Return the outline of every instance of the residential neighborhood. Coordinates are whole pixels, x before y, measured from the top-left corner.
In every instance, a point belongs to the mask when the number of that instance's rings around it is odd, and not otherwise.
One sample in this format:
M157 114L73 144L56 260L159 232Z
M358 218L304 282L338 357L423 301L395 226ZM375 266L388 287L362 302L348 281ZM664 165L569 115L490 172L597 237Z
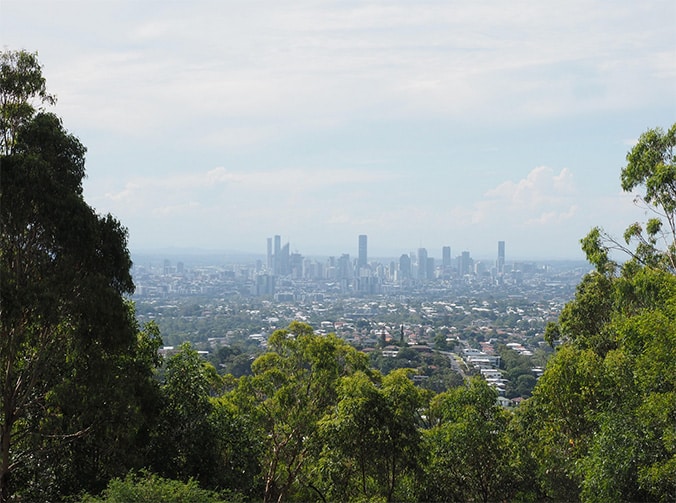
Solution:
M176 347L183 342L191 342L223 372L233 368L217 356L232 353L221 348L237 348L236 352L255 355L264 350L272 333L294 321L309 323L318 334L333 333L370 357L374 367L384 371L407 366L417 370L416 383L426 386L436 374L453 372L461 376L480 375L497 390L505 405L514 406L518 397L516 383L511 384L501 354L508 350L528 364L529 384L521 387L521 393L528 396L552 349L544 340L543 331L548 321L556 320L563 306L575 294L575 286L587 269L587 264L574 262L524 263L500 263L500 268L474 267L471 273L460 275L457 268L440 264L429 268L435 273L426 278L402 277L393 261L387 266L375 260L361 267L362 277L377 278L377 293L367 293L359 289L356 274L339 282L333 277L308 277L307 273L272 276L256 257L239 257L239 263L228 263L225 257L191 257L175 261L158 257L139 257L133 270L137 289L134 298L139 321L156 321L167 346ZM262 275L276 288L262 295L259 287ZM240 361L237 368L246 372ZM360 267L355 259L354 270Z

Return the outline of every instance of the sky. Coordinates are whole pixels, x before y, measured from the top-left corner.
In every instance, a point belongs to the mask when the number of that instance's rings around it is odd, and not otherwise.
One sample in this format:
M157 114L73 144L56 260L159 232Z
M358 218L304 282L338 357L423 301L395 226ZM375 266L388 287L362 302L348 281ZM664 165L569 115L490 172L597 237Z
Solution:
M497 257L497 240L505 241L507 259L582 259L579 240L595 225L619 237L627 225L648 217L619 186L627 152L646 129L669 128L676 120L676 1L626 0L401 1L211 0L0 0L0 44L4 49L38 51L49 91L59 98L53 110L88 149L84 198L99 214L111 213L128 228L131 252L165 249L233 250L265 254L267 238L277 234L303 256L357 254L359 233L368 235L369 256L396 257L425 246L430 256L440 259L442 246L450 246L454 256L467 249L476 258Z

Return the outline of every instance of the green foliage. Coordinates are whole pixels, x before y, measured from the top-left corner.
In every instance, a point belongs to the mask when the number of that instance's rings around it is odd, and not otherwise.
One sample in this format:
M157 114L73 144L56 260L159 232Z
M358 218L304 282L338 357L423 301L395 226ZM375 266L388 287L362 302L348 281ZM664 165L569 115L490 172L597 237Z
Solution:
M646 202L660 207L667 213L676 213L676 171L674 152L676 145L676 123L666 133L660 128L651 129L642 134L633 148L627 155L627 166L622 170L621 179L622 190L630 191L639 186L644 186L646 190L644 198Z
M658 129L647 131L627 156L627 165L622 172L622 188L627 191L642 187L646 193L641 199L658 217L630 225L624 235L626 247L595 228L583 241L583 249L597 270L585 277L579 286L574 300L566 305L557 324L548 326L546 336L551 342L560 337L565 343L550 361L530 400L519 412L517 420L527 446L522 452L534 470L539 484L538 492L552 499L595 501L672 501L676 490L676 305L675 249L676 179L673 151L676 144L676 124L666 133ZM630 256L621 267L609 259L611 250L621 250ZM633 242L637 242L634 250L627 247Z
M532 398L523 407L527 408L518 416L525 421L525 428L533 435L531 449L538 465L538 476L543 493L556 500L571 501L579 499L579 487L581 480L576 469L576 460L586 454L589 441L594 432L594 418L602 398L601 359L590 349L578 349L570 345L563 345L550 360L546 370L535 389Z
M82 198L85 147L65 130L58 116L40 111L40 105L52 103L35 54L8 51L0 54L0 180L0 362L4 375L0 396L0 439L0 499L7 500L11 494L40 501L85 488L98 488L114 473L123 473L139 459L121 454L127 449L134 451L146 423L148 410L143 403L152 401L152 359L146 352L153 343L138 339L139 329L126 296L133 292L126 230L111 215L99 216Z
M112 479L100 497L85 496L81 499L81 503L222 503L242 500L235 495L230 495L226 499L216 492L202 489L194 479L190 479L186 482L163 478L149 472L141 472L140 474L130 473L123 479Z
M42 110L41 104L53 105L56 101L55 97L46 92L46 80L43 76L37 53L29 53L25 51L9 51L5 50L0 53L0 155L7 155L12 152L17 132L23 124L31 120L37 110Z
M651 129L642 134L633 148L627 155L627 163L621 173L621 186L624 191L629 192L639 188L643 189L643 195L636 195L635 201L644 205L646 210L655 215L643 225L637 222L630 225L624 233L624 244L604 232L597 226L582 241L582 247L591 263L603 274L612 273L618 265L610 259L610 250L619 250L629 255L632 261L641 265L666 270L672 273L676 273L676 159L674 155L676 144L676 123L666 132L659 128ZM636 243L634 249L630 248L632 241Z
M525 398L530 396L535 385L536 379L532 371L533 364L532 357L528 356L522 355L503 344L497 346L496 351L500 356L500 366L504 371L504 376L508 381L505 394L507 398L523 397Z
M340 378L368 368L366 356L348 345L334 335L320 336L314 334L311 326L294 321L287 329L275 331L268 340L269 351L255 360L252 365L253 376L240 378L236 389L227 395L228 400L237 405L239 412L256 424L259 438L263 439L263 453L261 458L265 501L277 500L292 494L305 494L311 484L306 475L310 464L315 460L321 448L318 431L319 420L335 405L338 395L337 388Z
M609 253L610 249L604 242L605 235L603 231L600 227L594 227L581 241L581 247L586 256L588 261L596 267L599 272L604 273L612 273L615 268L615 264L611 261Z
M418 409L423 405L423 394L413 384L409 376L409 371L401 369L393 372L381 380L377 374L371 377L362 372L341 379L339 390L339 401L334 412L326 416L320 423L320 432L324 445L318 465L316 477L330 500L369 501L380 498L384 501L406 500L406 481L416 475L421 459L420 433L418 427Z
M430 413L434 427L425 433L425 442L430 456L425 468L424 482L420 488L421 499L425 501L466 501L473 500L485 502L507 499L515 494L515 480L516 472L513 467L508 435L510 415L496 403L497 394L482 378L473 378L467 387L460 387L435 397L431 406Z
M157 328L151 324L138 331L136 339L120 352L99 352L90 347L86 355L72 351L71 370L49 395L49 402L60 415L42 421L41 430L57 436L57 440L46 445L59 451L59 463L42 463L28 466L27 476L38 475L40 480L54 478L54 488L61 494L71 494L81 490L96 491L102 489L110 478L123 475L131 468L141 468L145 462L145 451L149 433L155 423L160 403L158 386L153 371L158 364L157 350L162 343ZM59 437L71 431L85 431L86 434L65 443ZM133 316L131 305L129 314ZM53 462L55 458L47 456Z
M585 276L577 288L575 299L566 304L559 317L558 330L558 335L564 340L568 339L582 347L595 349L598 353L602 353L615 347L614 335L605 329L606 325L610 319L614 301L613 282L611 277L597 272L593 272Z
M149 432L145 452L145 462L153 471L166 478L187 482L194 479L203 487L218 490L226 489L242 494L254 493L258 490L257 477L260 468L258 461L261 448L261 440L255 436L254 427L246 416L239 414L234 405L224 398L219 397L225 386L223 379L218 375L212 365L206 361L186 342L177 353L168 358L163 373L163 381L159 389L159 396L156 417Z

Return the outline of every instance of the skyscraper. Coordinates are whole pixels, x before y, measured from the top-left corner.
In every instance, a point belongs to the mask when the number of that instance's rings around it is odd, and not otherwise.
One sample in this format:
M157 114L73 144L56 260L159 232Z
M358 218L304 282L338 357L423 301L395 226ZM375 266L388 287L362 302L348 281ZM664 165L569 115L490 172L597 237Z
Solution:
M337 275L339 280L347 280L353 277L352 273L353 269L350 263L350 258L349 254L343 254L338 260L337 266L338 268Z
M431 280L435 279L435 260L432 256L427 258L426 269L426 279Z
M473 273L473 261L471 258L469 251L463 251L458 259L458 268L460 275L464 276Z
M367 254L367 235L359 235L358 258L358 268L367 267L368 263Z
M273 271L276 275L280 274L281 260L280 261L281 241L281 235L274 235L274 242L273 265Z
M281 247L281 236L279 235L275 235L274 238L274 253L275 255L279 254Z
M268 271L272 271L273 265L273 261L272 242L272 238L267 238L267 267Z
M498 257L496 267L497 265L497 272L500 273L504 273L505 259L505 241L498 241Z
M411 277L411 257L407 254L402 254L399 260L399 267L400 279L407 279Z
M418 279L423 280L428 279L427 274L427 266L428 260L427 250L424 248L418 248Z
M276 258L278 271L278 275L285 276L291 273L290 260L290 246L288 242L280 249L279 255Z
M451 250L450 246L446 246L442 247L442 266L445 270L450 268L451 266Z

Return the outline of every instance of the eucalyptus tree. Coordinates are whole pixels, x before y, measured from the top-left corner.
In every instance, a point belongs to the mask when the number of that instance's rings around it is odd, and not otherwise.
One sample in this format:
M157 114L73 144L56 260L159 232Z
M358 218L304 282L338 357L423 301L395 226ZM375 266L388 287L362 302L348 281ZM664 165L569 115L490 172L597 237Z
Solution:
M0 59L0 154L7 155L11 152L15 142L17 133L21 126L32 119L36 112L44 110L44 105L54 105L57 99L46 91L46 80L42 74L42 69L39 63L37 53L31 53L24 51L1 51Z
M595 269L584 278L578 287L575 298L565 306L558 321L547 326L546 337L550 342L560 339L564 344L550 361L527 406L519 416L532 440L531 450L537 458L541 491L549 498L591 501L671 501L676 493L676 401L676 177L676 128L676 123L666 132L658 128L646 131L627 155L627 163L620 174L624 191L642 190L634 199L651 214L647 221L630 224L620 241L596 227L582 241L582 247ZM621 263L612 255L619 252L627 259Z
M420 490L421 499L427 501L501 501L511 499L516 494L515 481L516 471L513 466L508 430L511 415L497 403L497 393L481 377L473 377L468 384L438 395L433 399L429 412L432 425L425 433L425 444L429 457L425 470L425 478Z
M55 100L46 91L45 80L35 54L5 50L0 56L0 317L0 367L3 379L0 387L0 501L8 501L13 492L35 490L31 499L49 499L62 492L59 463L69 463L72 459L63 446L113 430L112 423L131 426L139 423L128 416L139 410L137 390L128 379L151 376L148 367L140 374L129 369L143 361L151 365L142 346L154 338L140 338L128 297L133 291L126 229L111 215L100 216L84 201L82 183L85 173L85 146L65 129L60 118L41 109ZM120 396L105 390L109 385L124 391L127 406L117 407ZM95 460L94 454L79 467ZM93 481L80 480L85 486Z
M238 408L239 413L256 425L259 437L263 440L261 462L261 475L264 487L264 502L279 501L294 495L302 499L316 498L318 489L307 475L307 471L316 461L321 448L319 421L336 405L338 398L337 388L340 378L360 370L365 372L368 368L366 356L332 334L325 336L316 335L308 324L293 322L285 329L275 331L268 340L268 351L256 359L252 365L253 376L244 376L239 379L236 388L224 397Z
M322 453L315 467L316 477L325 487L326 496L331 500L360 501L379 499L386 501L404 501L413 499L415 492L415 482L422 460L420 411L425 403L426 392L415 386L410 377L411 369L398 369L381 378L377 372L370 375L362 371L342 378L338 388L339 400L336 407L320 422L320 430L323 441Z

